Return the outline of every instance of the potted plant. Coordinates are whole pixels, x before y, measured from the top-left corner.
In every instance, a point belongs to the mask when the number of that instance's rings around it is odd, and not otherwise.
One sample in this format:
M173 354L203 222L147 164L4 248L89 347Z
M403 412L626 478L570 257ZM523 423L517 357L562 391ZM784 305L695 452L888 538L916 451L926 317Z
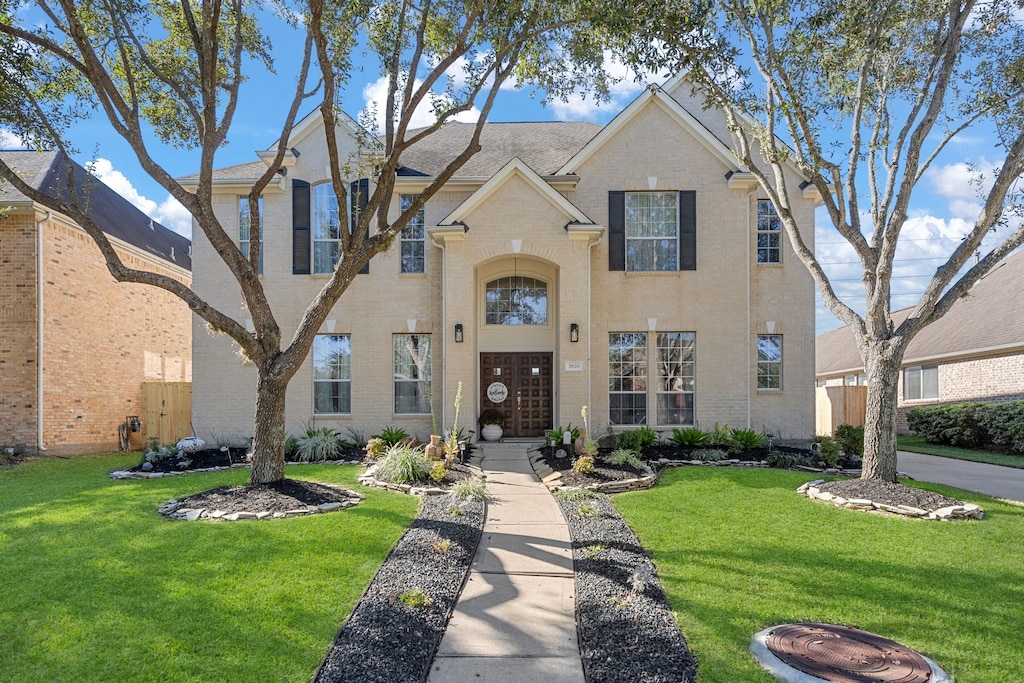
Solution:
M482 410L479 420L481 427L481 436L488 441L496 441L500 439L503 433L504 417L501 412L494 408Z

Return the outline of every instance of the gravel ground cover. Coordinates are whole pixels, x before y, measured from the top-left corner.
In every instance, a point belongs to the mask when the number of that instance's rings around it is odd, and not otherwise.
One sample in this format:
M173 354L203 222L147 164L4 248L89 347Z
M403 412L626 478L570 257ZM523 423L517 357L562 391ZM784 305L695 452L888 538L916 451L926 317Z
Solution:
M314 683L418 683L424 681L477 549L485 516L484 502L455 498L449 494L424 497L416 519L396 545L341 628L314 678ZM419 590L430 599L430 604L422 607L404 604L401 598Z
M585 675L588 683L691 683L696 675L697 661L688 646L669 607L652 563L633 533L605 495L598 495L584 500L558 501L568 521L573 544L576 576L576 599L577 619Z

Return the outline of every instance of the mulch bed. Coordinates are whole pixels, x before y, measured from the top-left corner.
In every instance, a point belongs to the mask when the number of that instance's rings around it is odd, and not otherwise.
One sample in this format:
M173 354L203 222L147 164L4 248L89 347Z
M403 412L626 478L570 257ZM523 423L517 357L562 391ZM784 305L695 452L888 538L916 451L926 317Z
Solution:
M181 507L224 510L226 512L248 511L283 512L326 503L347 502L352 496L342 488L301 480L285 479L269 484L242 486L224 486L198 493L180 500Z
M904 505L918 508L928 511L934 511L944 507L963 505L963 502L940 494L900 484L874 480L851 479L823 483L816 486L820 491L824 491L849 499L866 499L878 503L894 506Z

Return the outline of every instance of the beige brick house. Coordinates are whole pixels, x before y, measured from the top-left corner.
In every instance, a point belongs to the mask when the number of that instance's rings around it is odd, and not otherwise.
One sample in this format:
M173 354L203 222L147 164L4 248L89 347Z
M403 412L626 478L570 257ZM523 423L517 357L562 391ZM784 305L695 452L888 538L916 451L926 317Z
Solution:
M787 438L806 438L813 434L814 295L812 281L779 231L778 221L752 177L732 156L724 118L701 105L679 81L648 89L605 126L575 122L488 123L483 131L482 148L426 205L421 217L356 279L329 316L307 362L288 386L287 426L293 434L312 424L371 433L392 424L421 437L451 424L457 384L463 384L462 427L479 431L475 418L483 408L496 408L506 415L505 437L537 437L553 425L581 424L581 407L588 406L592 429L619 431L644 424L670 435L672 427L727 425L763 429ZM330 240L332 198L319 114L314 112L295 128L285 168L263 197L264 254L263 279L286 337L331 270L338 245ZM192 418L199 433L251 433L256 370L241 363L231 342L196 325L193 342L196 373ZM453 122L403 156L392 211L422 191L471 133L471 125ZM197 291L228 310L240 310L236 284L198 230L194 250ZM265 166L259 161L218 172L219 209L224 223L240 225L240 199ZM797 196L799 221L811 227L815 199Z
M975 285L968 296L958 301L946 315L920 332L909 345L902 365L899 382L899 429L906 431L905 413L916 406L971 401L997 401L1024 400L1024 311L1019 303L1020 293L1024 288L1024 252L1016 252ZM823 334L817 340L816 374L818 386L858 385L864 383L864 368L849 328L843 327ZM913 309L904 309L893 314L894 323L899 324Z
M8 184L0 180L0 434L0 446L31 452L41 448L57 455L117 450L118 428L128 415L141 415L143 381L191 381L191 311L177 298L153 287L117 283L108 272L98 247L82 228L69 219L26 198ZM189 240L153 222L136 208L71 161L80 196L88 199L90 211L127 265L163 273L185 283L191 282ZM56 152L0 151L2 158L32 186L48 194L66 196L67 161Z

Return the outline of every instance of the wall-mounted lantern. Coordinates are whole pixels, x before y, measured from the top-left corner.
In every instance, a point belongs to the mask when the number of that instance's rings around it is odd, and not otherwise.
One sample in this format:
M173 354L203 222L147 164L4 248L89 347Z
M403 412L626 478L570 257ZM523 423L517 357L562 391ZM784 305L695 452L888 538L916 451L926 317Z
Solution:
M464 329L462 323L456 323L454 328L455 342L458 343L462 343L464 340Z
M579 325L576 323L570 323L570 342L575 343L579 341Z

